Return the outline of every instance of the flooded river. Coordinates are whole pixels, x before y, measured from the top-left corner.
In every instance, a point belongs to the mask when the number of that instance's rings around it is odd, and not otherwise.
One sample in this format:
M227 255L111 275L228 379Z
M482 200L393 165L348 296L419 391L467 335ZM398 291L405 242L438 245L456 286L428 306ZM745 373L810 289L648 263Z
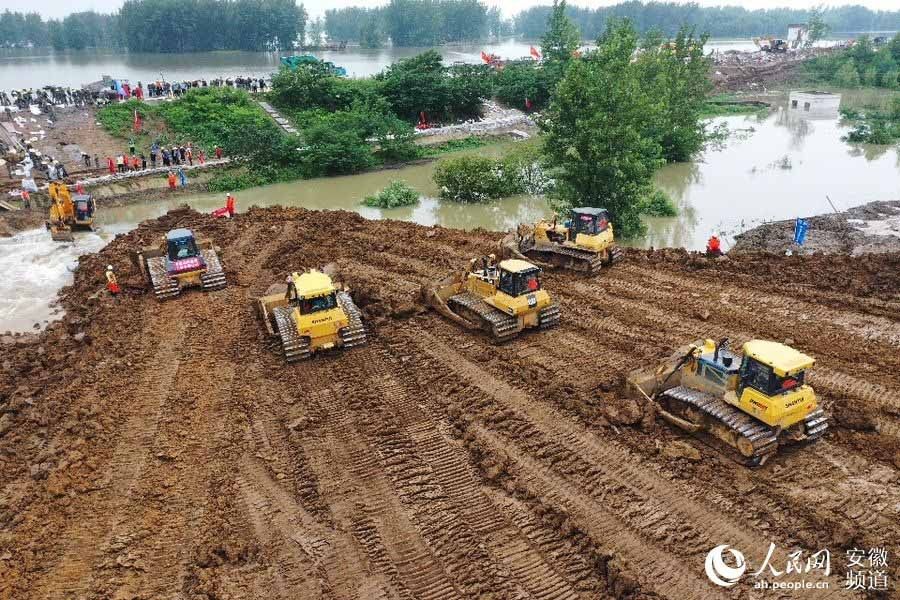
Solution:
M693 163L667 165L656 174L657 183L675 199L681 213L675 218L649 218L647 236L624 243L644 247L680 246L700 250L711 233L719 234L728 248L734 235L765 220L786 219L830 212L827 195L839 211L874 200L900 199L900 154L896 147L850 145L840 140L848 129L838 121L836 98L798 95L769 97L778 108L764 116L737 116L713 119L710 126L726 125L730 133L723 143L709 148ZM392 218L465 229L508 230L523 221L532 221L549 213L543 197L515 197L484 205L463 205L441 202L431 178L434 162L345 177L308 180L238 191L238 210L251 206L288 205L319 209L343 209L356 211L368 218ZM0 330L26 331L53 316L49 304L58 288L70 282L77 255L96 250L115 234L127 230L143 220L157 216L186 199L181 196L177 201L103 208L98 213L99 233L79 235L76 244L54 244L45 231L31 231L0 242L0 268L6 275L0 282ZM392 179L402 179L424 194L418 206L388 210L361 207L360 200L384 187ZM224 194L197 194L186 201L198 210L208 211L224 205ZM884 96L870 92L843 93L841 102L855 107L881 100ZM479 154L501 153L506 143L476 150Z
M240 76L267 77L278 68L281 53L229 51L190 53L155 54L102 51L87 51L54 52L48 49L31 50L0 50L0 89L41 87L45 85L78 86L101 79L102 75L145 82L163 78L170 81L176 80ZM387 65L423 52L430 48L399 48L365 49L354 47L341 51L313 51L312 54L346 68L350 77L366 77L382 71ZM539 42L525 42L518 40L507 40L502 42L443 46L436 48L448 64L455 62L480 63L482 50L505 58L517 58L529 56L530 45L539 46ZM709 41L706 47L707 52L714 50L753 51L755 47L750 39L718 39Z

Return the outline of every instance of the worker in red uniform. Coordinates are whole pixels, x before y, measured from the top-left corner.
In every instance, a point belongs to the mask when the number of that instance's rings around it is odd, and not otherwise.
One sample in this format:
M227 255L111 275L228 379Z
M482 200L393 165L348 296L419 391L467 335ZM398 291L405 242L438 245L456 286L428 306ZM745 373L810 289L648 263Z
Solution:
M168 185L170 190L175 190L176 188L176 177L174 172L170 170L167 177L168 181Z
M108 169L111 174L115 174L116 172L116 165L112 157L107 157L107 161Z
M707 245L706 251L708 256L715 257L722 256L722 252L719 238L714 235L709 238Z
M228 193L226 197L226 209L228 213L229 217L233 217L236 211L235 208L235 199L231 193Z
M120 292L120 288L117 282L113 267L112 265L108 265L106 270L107 288L110 293L115 296Z
M217 144L215 147L215 155L216 159L221 159L223 155L223 152L221 148Z

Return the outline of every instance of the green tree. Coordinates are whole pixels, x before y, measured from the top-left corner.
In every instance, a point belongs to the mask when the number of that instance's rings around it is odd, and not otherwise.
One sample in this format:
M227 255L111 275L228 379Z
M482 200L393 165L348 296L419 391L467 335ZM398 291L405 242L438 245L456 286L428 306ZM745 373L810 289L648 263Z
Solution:
M385 44L386 38L381 28L380 20L375 16L369 16L361 26L359 34L359 43L362 48L382 48Z
M546 80L551 91L556 84L563 76L567 67L580 46L581 36L578 29L566 14L566 0L555 0L547 22L547 30L541 40L541 46L543 61L543 68L546 73Z
M652 177L656 168L663 164L661 144L652 134L661 129L657 100L649 97L638 68L631 60L638 47L636 30L628 22L612 21L598 40L597 49L571 64L558 87L545 117L540 124L545 136L544 150L545 160L555 183L550 203L558 213L565 213L570 207L580 205L601 206L609 209L618 232L627 238L637 234L644 229L639 217L645 199L652 190Z
M688 160L703 147L706 140L706 128L701 116L706 105L707 96L712 87L709 77L710 61L704 55L703 48L709 36L704 35L697 37L694 31L684 26L672 41L665 41L657 34L651 34L644 41L643 50L636 62L645 93L650 94L658 104L661 116L658 122L660 129L655 135L663 149L663 157L670 162L683 162Z
M825 10L823 6L819 5L811 9L807 20L808 32L808 36L806 44L808 47L813 45L814 43L823 39L827 36L830 31L829 25L825 22L824 17Z
M307 35L308 39L308 46L315 47L321 46L324 42L324 24L320 16L309 23L309 30Z

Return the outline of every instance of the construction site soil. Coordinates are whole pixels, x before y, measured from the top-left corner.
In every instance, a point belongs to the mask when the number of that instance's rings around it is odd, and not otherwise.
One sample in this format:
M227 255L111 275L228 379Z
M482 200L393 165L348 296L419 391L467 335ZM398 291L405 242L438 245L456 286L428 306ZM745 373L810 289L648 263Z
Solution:
M843 588L846 549L888 547L888 575L896 598L900 525L900 255L786 257L746 253L735 259L711 260L681 250L627 251L624 262L594 278L548 271L543 283L562 307L562 325L496 347L488 338L462 330L419 304L420 287L496 247L500 234L451 230L390 221L367 221L353 213L258 208L224 221L181 208L116 238L99 253L83 256L73 284L60 293L66 317L35 338L6 341L0 380L0 598L382 599L513 598L563 599L636 598L698 599L760 597L748 575L733 588L715 587L704 574L705 554L720 543L740 549L756 568L773 542L778 560L794 549L832 551L830 587L802 597L857 597ZM829 435L814 445L786 448L758 470L740 466L718 451L657 421L651 405L622 393L622 376L699 337L727 337L737 346L752 336L787 341L818 359L809 377L831 419ZM339 266L369 327L369 345L287 366L256 316L253 299L291 271L334 262ZM190 292L160 304L147 289L128 254L177 226L190 227L218 243L230 285L217 293ZM115 264L124 293L114 299L103 291L105 265ZM783 590L765 592L765 597L796 597Z

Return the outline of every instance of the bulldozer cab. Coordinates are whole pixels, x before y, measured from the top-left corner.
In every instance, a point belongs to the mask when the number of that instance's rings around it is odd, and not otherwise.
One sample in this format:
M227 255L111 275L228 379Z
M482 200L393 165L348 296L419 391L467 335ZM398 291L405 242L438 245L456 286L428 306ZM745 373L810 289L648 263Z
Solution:
M540 279L541 269L525 261L519 260L504 260L499 265L499 277L498 290L512 297L533 293L541 290L541 283Z
M571 209L570 218L567 224L570 231L570 237L574 239L578 234L595 235L602 233L608 229L610 221L608 210L601 208L597 208L584 207Z
M805 382L805 370L815 363L812 358L785 345L775 342L753 340L745 344L744 355L740 369L740 384L739 395L747 386L769 397L786 393L800 388Z
M200 253L193 234L189 229L175 229L168 232L166 236L167 250L167 256L170 261L177 261L198 256Z
M326 274L316 270L301 274L292 273L288 284L287 295L288 302L299 310L301 316L330 310L338 307L335 287L330 277Z
M83 194L77 194L74 198L74 209L76 221L81 222L88 221L93 218L95 210L95 203L93 198L91 195Z

